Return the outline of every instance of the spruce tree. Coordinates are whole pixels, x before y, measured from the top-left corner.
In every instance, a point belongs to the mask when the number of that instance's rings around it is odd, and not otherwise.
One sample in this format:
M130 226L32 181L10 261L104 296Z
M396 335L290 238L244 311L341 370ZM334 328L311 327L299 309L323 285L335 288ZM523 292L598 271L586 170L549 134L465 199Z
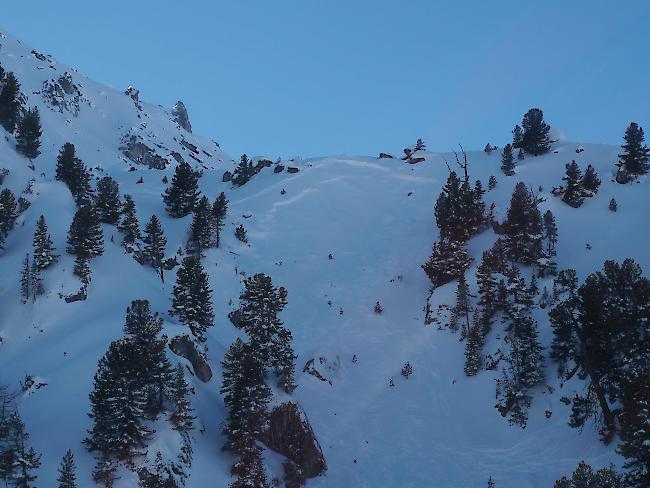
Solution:
M240 459L232 466L231 473L238 477L230 484L230 488L269 488L269 484L266 475L261 455L262 451L258 446L254 446L240 455Z
M482 350L484 338L482 325L478 314L474 314L474 319L467 336L467 340L465 348L465 357L464 372L466 376L473 376L477 374L482 366Z
M260 436L267 414L266 407L270 400L271 391L264 383L264 366L252 345L237 339L231 346L226 354L222 363L223 371L223 381L220 391L224 396L224 402L228 410L228 418L223 431L227 440L225 448L241 455L246 454L257 447L255 442Z
M597 193L599 187L601 182L595 170L591 164L589 164L582 179L582 185L585 190L592 192Z
M183 160L176 168L172 181L171 186L165 190L163 199L166 205L167 212L173 217L178 218L186 216L193 210L197 203L199 193L198 190L198 179L196 174L188 163Z
M190 432L193 428L193 422L196 417L192 414L193 410L188 397L191 391L185 379L184 368L180 363L175 368L170 387L170 400L173 405L173 411L171 416L171 420L175 429L181 432Z
M213 325L214 317L211 300L211 291L208 281L208 275L204 272L199 258L194 255L185 257L177 273L176 282L174 286L172 305L170 313L179 317L180 322L189 327L192 334L199 342L205 342L207 328Z
M8 72L5 77L3 86L0 92L0 124L4 129L10 133L13 133L18 122L20 114L20 104L19 99L20 89L20 85L13 72Z
M549 132L551 128L544 122L543 113L539 108L531 108L525 115L522 122L523 131L522 142L522 146L525 152L535 155L544 154L550 150Z
M456 292L456 303L451 312L451 318L450 329L457 332L459 324L462 330L462 337L465 337L470 327L470 314L472 310L469 302L470 298L469 288L464 274L459 277Z
M29 159L33 159L40 155L40 149L41 143L40 139L42 134L40 119L38 108L34 107L29 109L25 115L18 123L17 129L16 140L17 145L16 147L17 151Z
M289 393L296 387L293 377L293 368L295 357L291 344L292 335L284 326L278 316L287 304L287 291L282 287L274 287L270 276L259 273L246 279L244 283L245 289L240 296L239 322L238 326L244 330L250 338L252 353L256 355L264 368L269 367L273 368L278 377L278 385Z
M26 254L23 260L23 264L21 274L20 286L21 294L21 298L23 303L27 303L31 295L31 269L30 265L29 254Z
M212 242L212 227L213 221L210 202L207 197L203 196L195 207L192 221L190 229L190 236L188 244L188 249L201 255L203 250L209 248Z
M97 212L92 206L82 206L76 212L74 216L69 230L67 244L68 242L67 252L73 255L89 259L103 254L103 234L101 229Z
M627 487L640 488L650 486L650 370L645 370L626 386L623 396L623 412L621 416L621 429L620 433L621 441L617 450L626 460L623 467L627 470L624 475Z
M221 230L224 225L224 221L227 213L228 205L228 201L224 192L221 192L215 201L212 207L212 214L214 219L214 223L213 227L215 234L215 246L219 248L220 242Z
M459 278L469 266L472 260L463 247L463 245L454 241L441 241L434 244L431 256L422 267L424 271L430 279L434 288L436 288Z
M31 291L33 300L35 301L37 297L42 295L45 293L43 281L39 271L33 262L30 271L31 287Z
M0 243L4 241L9 232L14 229L15 222L18 216L16 200L14 194L7 188L6 188L0 192Z
M608 209L614 212L616 212L618 209L618 205L615 199L613 198L612 198L609 203Z
M563 179L566 183L562 199L566 203L573 208L577 208L581 206L584 200L584 189L582 186L582 178L581 173L576 162L572 161L566 165L566 173Z
M143 253L151 265L160 271L161 282L162 280L164 283L163 262L165 255L165 247L167 243L162 226L156 215L152 215L150 220L145 227L145 237L143 238L144 246Z
M92 188L90 184L91 177L86 167L80 159L75 156L75 146L70 143L65 143L60 152L57 158L57 165L55 178L66 183L75 201L78 206L85 206L92 203Z
M8 453L2 453L8 455L9 475L6 479L13 481L13 485L17 488L30 488L33 486L32 482L36 480L37 476L33 474L33 470L37 469L41 464L41 456L33 448L27 446L29 435L24 424L17 411L14 411L9 417L4 433L9 442L12 447Z
M245 153L240 157L240 162L234 171L232 181L234 185L238 186L242 186L249 181L254 174L254 170L251 159L250 161Z
M97 184L97 194L95 200L95 206L99 214L100 222L116 225L120 218L121 204L119 196L119 184L109 176L107 176L100 179Z
M75 467L73 454L71 450L68 450L64 456L59 469L59 477L57 480L59 483L59 488L77 488L76 479L76 467Z
M650 150L644 143L644 130L637 124L632 122L627 129L624 138L626 143L621 146L624 151L619 156L619 163L617 163L619 170L616 178L619 183L624 183L635 177L646 173L649 168Z
M506 238L506 243L509 255L512 260L527 265L535 264L542 255L542 228L541 215L537 206L538 202L534 195L528 190L523 182L519 182L516 186L511 198L506 220L502 225Z
M139 225L137 218L135 203L131 196L127 194L124 197L124 203L122 209L122 219L118 226L118 230L124 235L122 245L129 250L141 237Z
M235 237L240 241L244 243L248 242L246 229L245 228L241 223L235 230Z
M489 179L488 185L488 189L491 190L493 190L497 185L497 180L495 176L493 175L491 175Z
M73 269L73 274L78 277L79 277L83 285L87 287L91 280L91 270L88 258L84 256L76 256L75 259Z
M510 176L514 175L515 171L514 172L515 163L512 151L512 146L507 143L503 150L501 162L502 163L501 168L502 171L505 175Z
M59 256L55 254L55 250L53 242L50 235L49 235L46 221L43 215L41 215L38 220L36 226L33 241L33 256L34 266L39 270L43 270L47 268L58 261Z

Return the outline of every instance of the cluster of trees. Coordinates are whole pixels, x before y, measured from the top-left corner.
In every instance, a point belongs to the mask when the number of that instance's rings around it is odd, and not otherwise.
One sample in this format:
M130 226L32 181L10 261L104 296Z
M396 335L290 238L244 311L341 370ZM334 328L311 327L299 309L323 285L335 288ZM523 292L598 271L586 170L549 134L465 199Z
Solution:
M223 381L221 389L229 414L224 430L227 442L224 448L238 455L239 459L232 467L232 474L237 477L230 486L234 488L252 487L261 488L269 486L262 463L261 450L257 444L268 414L267 406L271 398L271 390L265 382L270 370L274 373L278 386L288 393L292 393L296 386L294 378L295 356L291 345L292 335L284 326L278 316L287 304L285 288L273 286L271 278L263 274L257 274L245 280L245 290L240 296L240 309L232 315L233 322L248 334L248 342L238 339L232 344L223 361Z
M622 477L615 470L613 466L606 468L602 468L595 472L590 465L583 461L576 467L570 479L565 476L555 482L554 488L623 488L624 486Z
M640 487L650 485L650 345L648 338L648 324L650 320L650 280L642 276L642 269L630 258L621 263L606 260L602 271L593 273L579 286L575 271L570 269L560 272L554 284L554 295L558 303L548 312L554 335L550 356L558 363L557 374L565 381L577 374L588 382L585 395L576 395L572 400L571 427L582 427L589 418L599 419L601 438L609 443L617 432L620 439L618 450L626 459L624 467L628 469L625 478L627 486Z
M41 465L41 456L34 449L28 445L29 435L15 405L16 395L12 393L4 386L0 385L0 479L4 481L6 485L18 488L31 488L37 476L32 472Z
M225 217L227 213L228 203L225 193L222 192L211 205L209 199L204 196L200 198L194 210L193 219L190 228L190 235L187 247L188 251L201 254L203 250L213 247L219 247L221 235L221 231L224 225Z
M574 160L566 165L566 172L563 179L566 183L565 187L560 190L562 194L562 200L570 206L574 208L580 207L583 203L585 197L591 197L598 191L601 181L592 165L588 165L584 176Z
M93 191L90 183L91 179L90 173L81 159L76 156L76 150L74 144L68 142L64 144L58 155L57 160L55 179L64 182L68 187L78 207L92 205Z
M119 460L131 463L135 457L143 454L142 450L154 432L145 422L156 420L163 412L167 412L174 428L183 434L187 434L194 426L191 405L187 397L190 391L185 379L182 366L172 369L165 352L167 340L165 336L160 337L163 322L156 314L152 314L148 300L134 300L127 309L124 330L124 338L112 342L106 354L100 359L90 398L93 426L84 442L89 450L98 453L97 463L93 476L96 482L112 487Z
M461 164L457 156L456 161L464 171L464 177L461 181L456 172L451 170L446 184L436 202L435 209L436 223L439 229L440 237L439 242L434 244L430 258L422 267L425 272L432 282L434 288L450 282L461 277L471 262L471 258L467 254L464 248L465 243L473 236L485 230L491 221L491 212L487 215L483 198L485 191L479 179L472 188L469 177L467 158L464 154L464 162Z
M236 186L242 186L246 183L256 174L256 170L253 165L252 160L249 159L246 154L243 154L240 159L239 165L235 168L232 180L232 183Z

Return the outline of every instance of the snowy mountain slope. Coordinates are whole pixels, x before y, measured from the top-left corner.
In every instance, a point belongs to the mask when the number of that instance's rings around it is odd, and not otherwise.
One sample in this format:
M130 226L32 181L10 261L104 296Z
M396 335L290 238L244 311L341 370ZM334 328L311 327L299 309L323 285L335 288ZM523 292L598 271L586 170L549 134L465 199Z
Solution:
M65 254L65 239L76 207L65 184L53 180L56 157L63 142L74 142L80 158L100 176L108 173L120 183L120 191L134 196L141 226L155 213L161 220L168 238L167 255L184 246L191 218L172 219L165 213L161 195L175 165L172 150L200 169L181 139L195 145L205 166L199 189L212 200L224 190L230 201L223 246L206 252L203 263L210 276L216 320L208 335L209 359L216 376L206 385L192 378L197 393L192 399L200 428L194 432L194 460L188 487L228 486L231 456L221 451L220 425L227 415L219 392L222 355L240 333L226 317L237 305L243 276L263 271L288 290L288 305L281 317L294 334L298 388L292 396L303 405L327 459L327 475L309 481L307 487L365 487L484 486L490 475L499 487L547 487L583 459L598 467L619 461L613 446L602 446L590 425L581 433L566 426L570 411L558 399L583 386L576 378L560 389L553 364L547 361L546 382L555 388L553 393L536 392L525 431L509 425L494 408L494 372L485 371L473 378L463 377L463 344L450 332L424 325L423 310L431 285L420 268L438 235L432 208L448 174L443 158L453 162L453 155L426 154L426 161L412 166L395 159L341 156L300 161L298 174L278 173L266 168L240 189L221 182L222 171L232 168L232 161L215 144L184 131L171 119L170 110L140 102L140 111L130 96L92 81L54 61L40 61L29 48L7 35L0 40L0 65L16 74L29 106L39 106L43 127L42 155L34 161L35 171L13 150L13 138L0 129L0 165L12 171L3 184L18 195L33 177L32 205L19 219L1 254L0 382L17 387L26 374L38 377L48 385L22 397L19 405L33 444L44 456L37 486L51 486L64 450L73 448L82 486L93 486L90 476L94 459L80 444L90 426L88 396L98 361L113 340L122 336L124 313L132 299L146 298L165 320L165 332L171 336L185 330L169 312L175 272L167 272L164 285L152 268L142 267L121 248L116 228L104 225L105 254L91 262L93 276L86 301L67 304L58 295L76 292L80 283L72 274L72 257ZM650 200L647 181L623 187L611 181L618 147L589 144L577 155L575 142L554 143L552 153L521 161L513 178L499 172L499 153L468 152L472 180L497 175L498 186L484 196L487 203L494 202L498 219L504 217L516 181L543 188L542 210L552 209L559 229L558 267L575 267L580 278L602 267L603 260L633 257L648 272L650 255L645 245L649 231L645 210ZM22 257L30 251L34 225L40 214L44 214L62 260L44 273L46 296L26 305L20 303L19 278ZM565 164L573 158L584 168L591 163L604 181L598 194L576 210L549 194L561 181ZM77 117L49 109L40 92L44 82L68 71L85 98ZM171 163L162 171L128 162L119 149L130 132ZM468 243L474 266L497 236L488 230ZM455 289L453 283L436 290L430 302L452 304ZM156 436L154 449L175 449L173 434L164 429ZM543 310L536 313L543 343L548 346L552 334ZM330 384L301 371L310 358ZM241 223L248 229L249 247L236 240L232 231ZM118 486L136 486L134 474L124 471ZM407 381L398 373L407 360L415 372ZM267 461L278 473L278 456L267 452ZM607 210L612 196L619 202L617 214ZM372 311L376 300L384 307L381 316Z

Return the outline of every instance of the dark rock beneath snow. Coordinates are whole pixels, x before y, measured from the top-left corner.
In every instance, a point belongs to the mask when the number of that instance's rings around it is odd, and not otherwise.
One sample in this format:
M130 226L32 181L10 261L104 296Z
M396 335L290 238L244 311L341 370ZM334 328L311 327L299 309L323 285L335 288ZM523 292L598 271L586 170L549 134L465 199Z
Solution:
M64 297L65 302L67 303L71 303L79 301L83 301L87 299L86 291L83 287L82 289L80 289L78 293L70 295Z
M185 106L182 101L177 101L172 110L172 117L175 122L179 124L182 128L191 133L192 129L188 114Z
M287 170L288 173L295 173L299 172L299 169L295 167L288 167Z
M285 165L277 164L274 168L273 172L275 173L279 173L283 171L284 171L285 167L283 166Z
M170 154L179 164L184 162L184 160L181 155L177 152L176 151L172 151Z
M192 152L196 154L199 154L199 151L197 147L193 144L184 139L180 141L180 144Z
M165 169L168 161L164 158L155 153L152 149L139 140L137 136L133 135L127 138L124 144L120 149L125 156L135 163L148 166L151 169Z
M199 379L205 383L209 382L212 377L212 371L209 365L203 357L198 352L191 338L187 335L183 335L181 336L177 336L172 339L169 345L170 350L175 354L185 358L191 363L195 374Z
M222 178L222 182L228 182L232 180L232 173L229 171L225 171Z
M394 157L394 156L388 153L382 152L379 155L379 159L386 159L384 158L393 159Z
M286 488L297 488L308 478L314 478L324 473L327 468L326 462L321 448L304 412L296 403L288 402L275 407L269 414L266 430L262 433L261 440L268 448L285 456L290 461L284 464Z

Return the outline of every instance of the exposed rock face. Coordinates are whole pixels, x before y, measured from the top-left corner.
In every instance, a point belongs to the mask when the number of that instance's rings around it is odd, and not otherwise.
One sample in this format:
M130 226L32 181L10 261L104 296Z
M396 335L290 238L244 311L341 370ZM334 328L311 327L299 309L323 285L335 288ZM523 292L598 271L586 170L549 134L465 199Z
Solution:
M274 173L280 173L280 172L284 171L285 168L284 165L280 164L277 164L274 168Z
M287 488L297 488L308 478L317 477L326 471L327 467L322 450L306 417L304 412L296 403L288 402L275 407L269 415L268 426L261 439L269 448L287 457L289 461L284 465L285 473L285 484Z
M382 159L387 158L392 159L395 157L391 155L391 154L383 152L382 151L379 155L379 158Z
M299 172L299 169L296 167L288 167L287 170L288 173L295 173Z
M172 110L172 117L175 122L179 124L182 128L191 133L192 129L187 111L185 106L182 101L177 101Z
M157 154L150 148L141 141L134 135L130 135L126 140L120 149L125 156L135 163L145 165L152 169L165 169L167 162L167 160Z
M62 113L65 111L72 113L76 117L79 113L82 102L89 103L83 96L79 87L73 83L71 75L67 72L57 79L47 80L43 83L42 94L43 98L52 109Z
M213 374L209 365L196 349L193 342L187 334L182 336L177 336L172 339L169 345L170 350L176 354L188 360L192 365L194 372L199 379L205 383L209 382Z

